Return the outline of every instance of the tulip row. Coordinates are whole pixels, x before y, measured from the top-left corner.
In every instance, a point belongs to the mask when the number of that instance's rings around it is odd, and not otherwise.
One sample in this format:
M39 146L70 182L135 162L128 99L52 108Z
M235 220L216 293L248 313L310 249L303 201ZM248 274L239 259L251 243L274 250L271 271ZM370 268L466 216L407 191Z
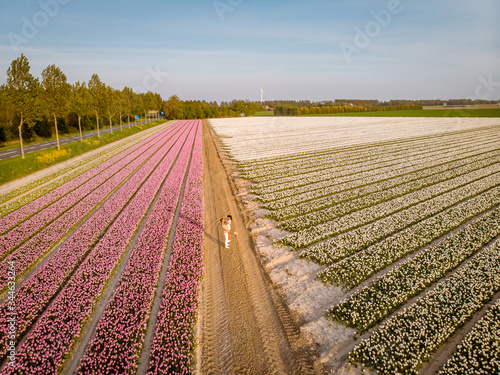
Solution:
M496 165L497 169L500 165L500 153L497 157L472 165L468 165L449 171L423 178L380 191L331 206L326 209L297 217L279 224L279 227L288 231L298 231L336 219L338 217L392 200L407 197L408 203L412 202L411 195L416 194L419 190L428 189L432 189L440 184L447 184L447 182L461 176L471 176L473 172L481 169L485 171L487 167Z
M332 220L291 234L281 238L278 242L279 243L298 248L302 248L341 233L369 223L374 221L379 222L382 218L390 217L394 214L404 215L412 218L420 216L419 221L431 215L428 214L422 217L422 213L426 211L429 212L429 207L434 206L439 202L437 206L439 210L444 209L445 203L454 197L459 188L466 188L472 186L476 183L481 184L492 179L498 181L500 174L500 163L495 165L478 170L416 191L394 199L387 202L383 202ZM416 207L421 208L415 214L413 213Z
M477 144L483 141L487 141L492 137L498 137L497 130L480 129L470 132L470 131L460 134L452 133L436 136L422 137L399 140L377 144L354 146L332 150L319 151L269 159L245 162L240 162L238 170L243 177L257 183L273 179L273 176L279 176L294 173L300 170L312 170L318 166L329 165L333 164L338 165L350 164L357 160L371 160L389 153L408 152L400 150L415 149L423 149L431 147L438 147L445 144L453 144L460 148L468 144Z
M490 159L498 157L499 149L494 151L484 152L468 157L463 157L447 162L440 160L416 166L411 170L407 170L403 173L388 177L383 174L377 177L368 179L356 179L346 182L338 184L332 182L332 185L324 188L303 193L284 198L279 200L263 203L261 207L272 210L271 215L275 215L277 219L282 220L295 215L299 209L295 210L295 206L300 207L306 213L310 212L308 206L309 204L319 208L326 207L328 203L338 204L338 203L363 196L375 192L391 188L400 184L407 183L439 173L443 173L463 166L469 164L483 163Z
M17 335L22 334L55 297L57 302L52 304L41 319L42 323L37 328L39 337L43 338L44 326L48 320L56 319L60 322L58 310L63 309L62 301L66 301L67 306L83 310L74 316L75 320L85 312L89 314L95 301L81 300L86 297L95 299L99 294L99 289L106 282L106 277L119 259L124 247L137 228L135 224L141 218L162 180L167 173L178 152L183 141L182 134L177 139L171 139L109 198L94 212L90 220L85 221L40 268L16 289L17 323ZM4 331L0 331L0 353L4 354L7 349ZM0 324L5 320L6 314L0 314ZM7 304L3 303L0 311L7 311ZM80 299L72 302L71 297Z
M464 375L487 374L500 374L500 299L491 307L483 318L475 325L470 333L465 338L440 372L439 375Z
M433 145L428 145L422 150L416 149L406 150L399 150L391 153L387 152L381 156L374 158L368 154L353 160L350 157L346 162L342 163L335 162L316 166L311 170L300 165L287 173L282 172L276 174L276 178L263 181L254 179L251 181L258 185L251 190L257 193L270 193L281 190L284 186L286 189L301 186L307 184L311 184L323 181L327 177L334 179L348 175L362 173L386 167L397 167L402 163L409 164L413 161L427 162L431 163L436 162L436 156L447 155L447 159L460 157L464 154L477 153L483 150L498 149L498 139L483 140L479 145L468 140L466 144L451 144L448 142L440 147L436 147ZM296 177L300 175L300 180Z
M369 368L385 374L418 374L419 370L423 363L461 327L478 310L500 289L500 240L488 247L427 294L420 298L413 304L389 320L351 352L349 358L353 362L359 362ZM493 374L498 372L486 372L487 362L479 364L474 356L459 364L465 371L451 372L456 373ZM493 353L485 353L479 346L473 350L481 350L480 355L489 356L494 353L498 354L498 340L493 345ZM490 332L484 337L476 337L480 343L484 344L491 340ZM467 367L468 363L481 368L477 372L473 372L473 368ZM491 366L495 366L498 370L498 356ZM498 320L494 323L498 328Z
M437 159L439 164L457 161L469 157L479 156L486 152L490 152L495 151L498 156L498 146L494 144L465 154L460 152L452 156L433 158L410 161L404 160L400 163L389 167L377 168L358 173L353 171L347 173L343 176L332 177L327 175L323 176L323 181L307 184L302 182L297 182L302 186L294 187L286 187L280 186L277 191L266 193L256 191L255 193L259 195L257 200L265 203L288 199L296 199L293 197L303 194L318 194L314 191L320 191L318 197L325 196L325 194L321 194L323 189L335 188L340 191L359 186L370 184L416 172L424 168L435 165ZM301 181L301 177L296 178Z
M98 153L90 157L83 156L79 161L76 161L69 166L23 186L8 193L0 197L0 204L11 200L20 195L32 190L29 194L24 195L13 201L0 207L0 218L12 212L57 188L62 185L88 171L118 154L128 149L154 134L162 130L172 123L167 123L158 126L125 139L116 143L114 147Z
M147 140L133 146L92 169L71 180L46 194L46 195L35 200L2 218L2 222L0 225L0 233L7 233L6 237L8 237L11 242L18 243L22 242L28 234L35 233L82 200L86 196L96 189L108 179L118 172L136 158L155 147L156 141ZM159 134L167 134L172 132L171 128ZM0 246L4 245L0 240Z
M135 159L127 157L129 164L117 173L109 178L100 188L95 190L79 203L64 213L56 220L39 232L13 252L11 256L15 258L18 275L20 275L28 270L42 256L49 251L73 228L83 221L87 215L106 199L128 176L156 152L159 155L154 158L158 163L158 157L162 157L163 154L157 149L172 135L168 134L164 134L159 136L155 146ZM7 267L2 268L3 265L8 263L9 258L5 258L0 263L0 290L6 287L8 278L7 271ZM3 240L9 245L10 237L5 236ZM15 249L15 244L11 246Z
M498 186L486 192L459 204L417 224L408 228L349 257L344 259L322 271L318 274L318 278L324 282L353 288L385 268L407 255L431 243L471 219L500 204L500 188Z
M277 221L282 221L315 212L330 207L374 194L380 195L380 199L387 199L398 196L429 185L446 180L477 169L485 167L496 162L500 162L500 155L497 151L474 157L426 168L410 173L376 182L351 189L335 192L334 188L339 189L338 185L330 188L314 191L310 194L304 194L279 201L271 202L262 206L273 211L267 216ZM315 199L315 195L320 197ZM389 190L392 194L388 195Z
M204 231L203 227L202 146L201 137L198 136L195 142L191 163L174 240L169 267L166 278L151 351L151 358L148 374L194 374L193 370L195 339L195 327L199 300L198 293L203 271L203 249Z
M284 118L260 118L222 119L210 120L211 125L225 146L229 147L232 157L242 162L266 158L281 157L311 151L382 142L389 142L400 139L403 133L405 138L425 137L446 133L490 127L491 128L498 124L497 120L493 118L483 119L477 118L464 120L451 118L387 118L363 117L305 118L301 117L288 117Z
M368 247L376 242L407 228L410 226L427 219L467 199L471 198L488 190L498 185L498 175L490 176L434 198L407 209L360 227L348 231L321 243L310 247L301 254L302 258L314 261L320 264L331 264Z
M500 234L500 208L498 208L435 245L430 247L374 281L367 286L330 308L328 315L335 319L340 321L347 325L364 331L377 324L390 314L405 304L412 298L434 283L465 260L474 254Z
M135 373L145 337L157 283L162 266L169 234L180 193L182 183L185 175L192 149L193 140L197 129L193 129L187 139L174 165L171 170L155 204L139 237L124 271L121 276L111 298L108 302L105 310L100 318L92 340L87 347L85 354L82 358L78 373L105 374L105 369L110 368L119 373Z

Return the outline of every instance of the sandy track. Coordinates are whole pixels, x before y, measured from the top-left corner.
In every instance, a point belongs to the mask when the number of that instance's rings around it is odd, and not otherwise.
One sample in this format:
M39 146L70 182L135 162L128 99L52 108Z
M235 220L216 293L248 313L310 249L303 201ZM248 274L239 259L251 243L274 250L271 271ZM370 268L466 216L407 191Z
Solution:
M204 374L317 374L322 372L318 365L314 364L315 355L300 335L298 327L285 303L271 284L268 276L262 266L246 228L245 219L232 189L209 126L205 121L203 127L205 230L205 276L202 286L202 295L200 319L200 345L198 359L198 371ZM232 237L230 249L224 249L223 236L219 222L220 218L228 214L232 214L234 227L238 234Z

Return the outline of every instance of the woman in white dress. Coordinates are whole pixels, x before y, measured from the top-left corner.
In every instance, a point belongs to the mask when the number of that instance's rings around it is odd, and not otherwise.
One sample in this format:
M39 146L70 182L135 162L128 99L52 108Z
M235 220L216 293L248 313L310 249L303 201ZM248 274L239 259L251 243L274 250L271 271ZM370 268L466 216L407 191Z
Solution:
M231 232L231 227L232 217L231 215L227 215L227 217L221 219L221 224L224 232L225 240L225 248L229 248L230 236L230 234L237 234L237 232Z

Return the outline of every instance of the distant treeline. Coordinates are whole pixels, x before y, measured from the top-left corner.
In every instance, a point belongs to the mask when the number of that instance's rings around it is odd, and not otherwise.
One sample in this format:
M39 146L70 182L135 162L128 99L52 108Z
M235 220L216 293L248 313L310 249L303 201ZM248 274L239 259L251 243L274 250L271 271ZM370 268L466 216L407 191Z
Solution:
M415 105L419 106L460 105L496 104L499 101L460 99L440 100L442 99L424 100L391 100L387 101L371 100L349 99L337 99L333 101L329 100L320 101L298 100L281 100L265 101L263 104L271 108L275 108L279 106L303 108L310 108L315 107L319 108L328 107L344 107L348 106L353 107L361 107L365 108L376 107L389 107Z
M277 116L297 116L304 115L327 114L339 113L356 112L390 111L405 110L420 110L424 108L420 105L404 105L382 106L373 106L369 107L357 106L337 106L309 107L311 108L303 107L299 108L295 106L289 106L279 105L274 108L274 114Z
M256 112L263 109L260 103L241 100L234 100L230 102L221 102L220 105L216 102L196 101L183 101L174 95L164 102L163 106L165 115L169 119L199 119L227 117L251 116Z

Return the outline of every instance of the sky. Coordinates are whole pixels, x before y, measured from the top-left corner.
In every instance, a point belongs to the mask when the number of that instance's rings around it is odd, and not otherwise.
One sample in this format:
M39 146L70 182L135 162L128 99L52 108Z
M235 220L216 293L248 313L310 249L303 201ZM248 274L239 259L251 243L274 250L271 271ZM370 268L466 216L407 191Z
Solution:
M3 0L0 5L0 84L6 82L6 72L13 60L24 54L29 60L32 74L38 78L45 67L54 63L65 73L69 82L88 81L93 74L98 74L102 81L118 90L128 85L136 92L154 91L166 99L174 94L185 100L227 101L237 99L258 101L263 88L265 100L272 100L397 99L444 99L463 98L495 100L500 98L500 1L496 0L327 0L267 0L139 0Z

